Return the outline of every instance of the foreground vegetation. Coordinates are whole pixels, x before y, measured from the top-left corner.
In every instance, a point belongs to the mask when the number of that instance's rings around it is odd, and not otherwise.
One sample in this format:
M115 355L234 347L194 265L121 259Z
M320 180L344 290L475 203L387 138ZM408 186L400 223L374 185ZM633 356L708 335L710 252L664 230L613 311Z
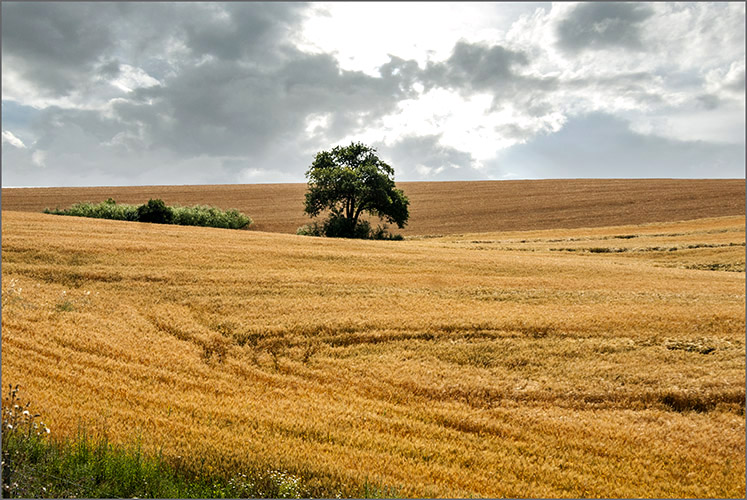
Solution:
M118 204L112 198L97 204L86 202L75 203L69 209L45 209L43 213L125 221L132 221L234 229L243 229L251 224L250 218L236 210L222 210L215 207L203 205L197 205L189 207L177 206L172 207L168 206L160 199L152 199L142 205Z
M167 463L161 454L145 455L139 442L122 445L110 444L105 434L94 438L80 428L76 437L52 440L49 435L51 431L37 418L41 415L29 412L30 402L23 404L18 395L18 387L10 385L7 398L3 402L2 437L2 491L5 498L283 498L298 498L309 495L297 477L278 471L250 471L227 478L199 470L187 470L178 463Z
M2 221L2 379L20 384L57 437L75 439L80 424L122 446L140 434L143 454L229 479L244 471L283 470L314 496L361 496L367 484L401 496L562 497L743 497L745 493L745 329L744 216L660 224L586 229L469 234L398 242L303 238L293 235L123 223L4 211Z

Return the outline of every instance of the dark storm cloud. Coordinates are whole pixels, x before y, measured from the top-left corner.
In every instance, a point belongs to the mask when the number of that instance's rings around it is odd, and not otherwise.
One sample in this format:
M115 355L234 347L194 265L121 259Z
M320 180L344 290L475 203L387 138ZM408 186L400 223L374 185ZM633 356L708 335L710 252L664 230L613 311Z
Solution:
M52 4L52 9L11 10L14 22L32 14L42 19L30 22L46 25L60 25L68 38L79 37L92 43L82 54L66 54L79 44L61 45L55 49L61 64L49 81L57 81L61 70L95 69L98 75L111 78L123 72L119 57L126 57L127 63L142 62L144 68L159 67L156 48L170 44L188 49L171 55L169 62L161 64L162 85L140 88L111 103L111 117L95 111L83 113L73 110L51 109L37 120L38 147L63 146L54 139L65 126L81 131L86 119L92 130L87 136L93 144L116 143L116 150L145 151L167 150L181 158L204 155L245 157L245 163L260 163L265 156L304 144L307 115L329 114L328 129L319 139L353 133L390 112L409 90L399 74L376 78L357 71L342 71L333 55L303 53L288 43L288 31L300 22L304 5L283 3L237 3L233 4L117 4L118 23L110 23L115 36L107 31L112 10L91 12L79 4ZM53 51L37 40L38 48L26 41L26 34L15 30L2 35L10 40L8 54L25 57L30 67L38 67ZM160 31L154 29L154 16L165 16L171 21ZM66 149L79 148L82 155L87 146L80 135ZM35 73L23 76L37 83ZM59 84L54 93L65 95ZM122 38L115 48L110 40ZM226 165L236 165L238 160L225 161ZM130 37L122 37L130 29Z
M399 90L404 93L411 91L412 85L422 79L422 72L417 62L413 60L406 60L389 53L389 61L378 68L381 77L389 81L395 82Z
M528 76L521 73L521 69L529 65L529 58L524 52L511 50L502 46L467 42L461 39L455 45L448 59L440 62L428 62L423 69L414 60L407 60L391 55L390 60L379 68L382 78L399 90L399 98L409 98L414 96L413 87L415 83L421 84L426 92L436 88L458 91L464 98L479 92L491 94L493 98L491 112L501 107L501 102L508 102L532 116L538 116L548 112L551 106L545 101L544 96L558 88L561 82L554 76L544 77Z
M337 112L354 114L369 119L377 118L391 111L397 102L409 95L410 89L401 87L399 77L373 77L361 72L341 70L335 58L328 54L308 54L295 50L292 56L282 68L275 73L275 78L283 88L285 97L288 101L289 106L295 109L304 109L310 112Z
M254 61L271 58L281 42L285 40L290 30L299 24L302 19L303 4L279 2L251 3L234 3L213 5L207 4L203 6L205 16L200 19L192 19L184 24L187 45L196 56L211 55L223 60L250 59Z
M98 75L111 77L117 74L121 60L142 67L159 79L179 69L179 65L192 64L204 56L210 56L229 61L247 60L253 63L273 57L292 29L302 20L303 4L277 2L212 4L208 3L4 2L2 6L2 32L3 58L10 58L14 69L48 95L63 96L89 83ZM191 57L165 53L170 44L186 46Z
M737 178L744 175L745 150L743 145L731 144L716 144L699 141L681 141L633 132L625 120L604 113L593 113L572 118L558 133L538 136L526 143L509 148L497 161L490 163L493 169L508 172L520 171L528 178L565 178L574 177L597 178L640 178L661 177L682 178L703 177L703 172L708 172L708 177Z
M527 56L520 52L510 50L498 45L490 46L482 44L473 44L460 40L455 46L451 55L447 60L437 63L429 63L420 76L422 82L427 89L436 86L470 92L474 91L491 90L497 92L513 83L519 79L515 71L516 67L528 64Z
M115 42L107 26L116 19L116 9L109 6L102 6L90 3L20 2L2 2L2 44L4 64L9 63L29 81L33 82L43 92L49 95L63 96L89 81L101 54L114 46Z
M331 114L327 135L338 136L353 132L391 111L404 94L396 78L377 78L358 72L341 70L336 60L328 54L308 54L287 49L282 65L268 69L236 64L217 59L186 68L165 86L137 90L130 99L117 102L113 107L115 114L123 123L143 126L152 143L167 147L182 155L206 154L221 155L259 155L290 137L303 137L307 116L314 114Z
M604 49L617 47L637 50L643 48L641 40L640 24L654 14L650 6L639 3L605 2L586 2L578 5L557 25L556 32L560 48L572 53L588 50Z

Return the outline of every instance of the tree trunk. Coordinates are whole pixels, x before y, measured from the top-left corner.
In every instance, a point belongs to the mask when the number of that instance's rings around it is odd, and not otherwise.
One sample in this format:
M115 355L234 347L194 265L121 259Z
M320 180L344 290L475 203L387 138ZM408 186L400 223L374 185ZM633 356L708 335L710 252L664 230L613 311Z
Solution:
M364 208L362 203L357 209L353 218L353 222L354 228L357 223L359 216Z

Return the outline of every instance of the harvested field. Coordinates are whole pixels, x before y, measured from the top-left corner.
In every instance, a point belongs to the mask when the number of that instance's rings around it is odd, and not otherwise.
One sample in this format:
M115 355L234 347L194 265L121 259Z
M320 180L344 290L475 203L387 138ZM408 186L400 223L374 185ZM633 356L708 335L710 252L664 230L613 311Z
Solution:
M568 180L450 182L406 182L398 184L411 200L411 216L409 225L400 232L405 235L447 234L473 232L590 227L684 220L732 215L743 215L745 211L745 183L743 179L717 180L629 179L624 180L578 179ZM40 212L46 208L67 208L74 203L84 201L99 203L110 197L121 203L141 204L152 198L161 198L168 204L211 204L224 209L236 208L253 218L252 230L295 234L298 227L311 221L302 211L306 184L258 184L251 185L110 187L90 188L3 188L2 193L2 208L8 210Z
M4 385L19 383L56 435L74 435L80 423L107 433L114 442L137 436L171 460L214 471L239 471L251 466L283 470L303 478L311 493L351 495L368 483L385 496L576 497L745 497L745 229L743 181L703 181L700 202L672 187L681 181L662 181L644 197L641 183L635 196L610 180L604 196L598 181L566 181L581 197L583 182L597 183L585 212L545 186L545 200L555 199L562 214L537 208L534 231L517 231L511 218L483 219L446 237L414 237L401 242L332 240L262 232L143 224L8 211L3 189L2 238L2 376ZM447 206L425 186L405 185L413 201L413 233L449 232L438 224L447 208L416 221L417 206ZM169 188L126 197L111 187L100 195L132 203L157 195L169 202L195 203L197 199L167 198ZM700 215L701 210L736 210L740 215L651 224L647 217L693 218ZM544 224L596 226L617 218L638 221L615 227L537 230ZM242 209L262 224L262 213L229 201L199 200ZM275 230L296 230L290 212L286 221L274 218ZM464 214L470 203L454 202L450 212ZM490 206L517 206L508 195ZM278 190L302 194L302 187L285 185ZM615 209L600 203L607 195Z

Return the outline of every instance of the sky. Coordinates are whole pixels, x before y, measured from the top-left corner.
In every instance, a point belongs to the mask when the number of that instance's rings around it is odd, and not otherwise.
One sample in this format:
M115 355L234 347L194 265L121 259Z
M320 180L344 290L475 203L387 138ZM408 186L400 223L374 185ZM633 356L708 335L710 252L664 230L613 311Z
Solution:
M304 3L276 2L180 3L3 1L0 5L2 21L2 181L3 187L225 184L303 182L316 152L359 141L377 149L379 157L392 166L398 181L488 180L556 178L743 178L745 174L745 3L723 3L365 2Z

